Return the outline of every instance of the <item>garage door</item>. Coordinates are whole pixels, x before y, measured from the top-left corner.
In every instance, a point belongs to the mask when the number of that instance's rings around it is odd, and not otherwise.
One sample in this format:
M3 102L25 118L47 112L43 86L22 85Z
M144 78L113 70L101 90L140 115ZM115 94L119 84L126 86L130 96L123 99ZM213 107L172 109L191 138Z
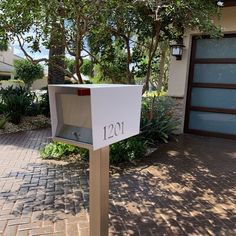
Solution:
M208 39L210 38L198 39L194 38L193 41L189 80L187 106L186 110L185 129L186 132L212 136L236 138L236 35L227 35L223 38L219 39Z

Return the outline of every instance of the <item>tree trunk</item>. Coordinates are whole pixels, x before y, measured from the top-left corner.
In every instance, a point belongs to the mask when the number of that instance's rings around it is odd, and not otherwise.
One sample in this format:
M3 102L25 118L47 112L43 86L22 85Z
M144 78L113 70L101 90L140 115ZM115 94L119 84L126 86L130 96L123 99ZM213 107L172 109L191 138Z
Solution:
M76 53L75 60L76 58L75 65L75 69L78 80L78 84L83 84L83 82L80 69L83 63L83 60L81 56L82 48L81 50L82 44L82 39L85 32L84 29L81 28L81 18L79 10L77 13L76 26L77 24L76 41Z
M160 72L157 78L158 78L157 81L157 92L160 93L162 89L163 84L165 80L165 66L167 61L166 57L167 57L168 46L169 47L167 42L163 42L161 45L161 53L160 57L159 70Z
M65 60L64 62L65 54L65 46L64 37L62 32L63 32L61 25L64 22L58 23L56 23L56 18L52 24L51 39L49 51L49 55L48 76L48 84L64 84L65 76L65 71L64 73L65 65Z
M160 31L161 27L161 23L158 21L156 24L156 30L154 38L152 38L151 46L149 51L149 55L147 69L147 74L145 80L143 89L143 93L149 89L149 83L151 76L152 71L151 64L152 66L152 61L156 53L158 47L159 41Z
M127 66L126 64L127 76L128 84L135 84L135 83L134 77L130 70L130 66L132 59L130 46L129 37L128 35L125 39L126 46L127 50Z

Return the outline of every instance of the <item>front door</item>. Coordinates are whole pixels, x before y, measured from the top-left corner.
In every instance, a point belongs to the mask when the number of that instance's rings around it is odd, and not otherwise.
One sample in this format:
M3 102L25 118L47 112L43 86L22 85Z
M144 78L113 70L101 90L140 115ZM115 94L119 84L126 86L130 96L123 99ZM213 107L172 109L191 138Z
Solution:
M227 35L223 38L219 39L201 38L202 39L193 38L191 62L189 80L186 114L185 125L185 132L187 132L211 136L236 138L236 35Z

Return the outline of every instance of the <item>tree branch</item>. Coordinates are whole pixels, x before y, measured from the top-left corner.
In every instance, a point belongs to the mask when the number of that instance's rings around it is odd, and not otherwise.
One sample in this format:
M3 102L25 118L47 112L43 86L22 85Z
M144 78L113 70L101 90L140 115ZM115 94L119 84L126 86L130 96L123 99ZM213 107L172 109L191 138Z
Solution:
M18 39L19 46L22 51L27 59L32 62L34 60L33 57L32 57L28 54L24 48L24 42L22 45L22 43L19 36L17 35L16 34L17 41Z

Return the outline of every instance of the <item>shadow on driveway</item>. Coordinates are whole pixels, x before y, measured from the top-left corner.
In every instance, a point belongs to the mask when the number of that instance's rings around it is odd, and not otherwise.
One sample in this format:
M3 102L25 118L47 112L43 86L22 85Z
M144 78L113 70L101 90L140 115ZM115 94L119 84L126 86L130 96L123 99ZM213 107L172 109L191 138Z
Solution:
M110 235L154 235L236 235L236 141L213 138L208 138L189 135L178 136L178 141L160 146L158 150L150 156L144 158L134 165L121 165L115 168L111 168L110 189ZM12 233L9 235L36 235L40 234L63 235L88 235L88 167L85 162L81 163L64 165L45 163L39 159L38 149L41 143L46 143L49 131L36 131L19 140L7 136L7 140L0 140L0 233ZM12 149L14 143L19 142L18 148ZM37 143L28 148L27 143ZM0 139L5 137L0 135ZM33 137L34 141L29 139Z

